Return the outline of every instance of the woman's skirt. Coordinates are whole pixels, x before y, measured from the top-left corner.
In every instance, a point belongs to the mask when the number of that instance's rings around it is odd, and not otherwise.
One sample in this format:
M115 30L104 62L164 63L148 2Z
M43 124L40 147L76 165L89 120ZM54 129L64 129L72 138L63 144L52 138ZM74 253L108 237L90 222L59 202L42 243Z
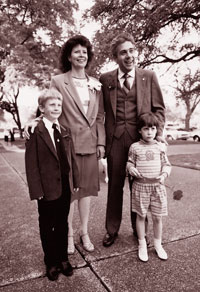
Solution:
M78 165L80 180L80 185L79 190L77 193L73 193L71 199L71 201L78 200L81 198L89 196L97 196L100 188L99 181L99 172L97 155L95 152L94 154L90 154L84 155L76 154L76 160Z

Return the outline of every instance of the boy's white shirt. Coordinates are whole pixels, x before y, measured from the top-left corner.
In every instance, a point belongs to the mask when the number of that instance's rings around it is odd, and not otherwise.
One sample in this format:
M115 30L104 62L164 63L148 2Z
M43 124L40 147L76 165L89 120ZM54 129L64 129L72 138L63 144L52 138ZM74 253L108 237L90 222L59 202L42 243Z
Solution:
M60 132L60 126L58 121L57 119L54 123L50 121L45 117L43 115L43 121L45 125L45 126L47 129L49 133L55 148L56 148L54 138L54 129L52 127L53 124L56 124L57 126L57 128Z

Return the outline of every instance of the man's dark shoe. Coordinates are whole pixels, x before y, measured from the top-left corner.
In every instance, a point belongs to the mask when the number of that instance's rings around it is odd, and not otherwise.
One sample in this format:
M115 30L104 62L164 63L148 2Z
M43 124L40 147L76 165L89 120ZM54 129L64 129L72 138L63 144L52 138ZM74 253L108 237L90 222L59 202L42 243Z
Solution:
M104 237L103 241L103 245L104 247L108 247L112 245L115 241L118 235L116 232L114 235L111 235L107 233L106 234Z
M55 266L50 266L52 267L47 267L46 276L47 274L48 279L52 281L56 281L58 278L59 272L57 267Z
M73 269L69 261L66 261L62 262L60 266L61 272L63 275L68 276L72 276L73 274Z

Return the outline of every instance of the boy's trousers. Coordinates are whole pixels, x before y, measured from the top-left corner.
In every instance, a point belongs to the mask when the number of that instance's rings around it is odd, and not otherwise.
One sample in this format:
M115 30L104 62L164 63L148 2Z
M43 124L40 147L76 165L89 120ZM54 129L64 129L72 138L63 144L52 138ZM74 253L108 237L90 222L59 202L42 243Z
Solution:
M67 250L68 244L68 217L70 205L70 200L71 196L70 195L69 184L62 189L65 190L60 198L52 201L38 200L39 223L40 233L41 240L44 253L44 261L47 267L59 265L62 262L68 260Z

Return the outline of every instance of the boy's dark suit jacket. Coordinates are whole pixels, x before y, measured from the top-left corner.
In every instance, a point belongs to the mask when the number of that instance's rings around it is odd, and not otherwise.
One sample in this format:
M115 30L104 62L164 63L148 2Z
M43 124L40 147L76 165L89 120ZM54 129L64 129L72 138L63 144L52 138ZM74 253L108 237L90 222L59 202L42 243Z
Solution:
M48 131L45 126L42 120L38 124L33 134L31 134L31 138L26 142L25 163L27 180L29 189L29 192L31 200L39 198L44 196L45 200L49 201L58 199L61 196L62 192L61 175L58 157L54 146ZM69 180L71 193L73 193L73 189L79 187L79 176L78 167L76 163L76 158L74 150L73 142L71 138L70 128L63 128L61 125L61 132L63 139L64 143L68 161L70 167Z

